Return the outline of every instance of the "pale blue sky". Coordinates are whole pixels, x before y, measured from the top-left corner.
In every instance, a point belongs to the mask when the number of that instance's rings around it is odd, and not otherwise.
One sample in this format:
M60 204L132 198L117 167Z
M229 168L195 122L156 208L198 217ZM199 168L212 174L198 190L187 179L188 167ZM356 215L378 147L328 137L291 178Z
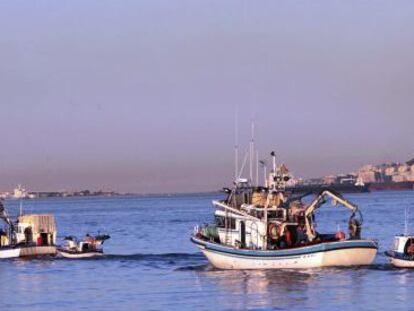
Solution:
M413 134L414 130L414 2L410 1L161 1L0 1L0 106L1 110L0 190L8 190L19 182L34 190L53 190L85 188L140 192L193 191L218 189L231 181L233 165L234 110L239 105L241 140L247 144L250 117L257 119L258 144L261 154L275 149L295 174L307 177L349 171L365 163L414 158Z

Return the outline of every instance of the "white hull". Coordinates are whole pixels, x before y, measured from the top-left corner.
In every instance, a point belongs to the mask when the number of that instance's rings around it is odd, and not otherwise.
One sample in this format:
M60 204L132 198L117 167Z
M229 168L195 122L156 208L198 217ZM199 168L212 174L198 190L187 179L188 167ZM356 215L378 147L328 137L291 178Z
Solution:
M202 249L202 251L212 265L217 268L222 269L302 269L335 266L351 266L370 265L376 256L377 250L365 248L357 249L343 249L325 252L321 252L309 254L270 258L263 259L258 257L249 258L235 257L225 254L215 252L208 250Z
M14 248L12 249L0 249L0 259L16 258L20 256L20 249L18 248Z
M68 252L60 250L58 250L58 254L63 257L65 258L74 259L81 259L98 257L102 257L104 253L100 252L90 252L78 253Z
M396 267L401 268L414 268L414 260L407 260L395 258L390 257L390 264Z
M338 266L344 267L370 265L374 260L377 252L378 246L373 240L352 240L320 243L301 247L267 251L259 250L239 249L208 241L193 237L192 242L196 244L214 267L221 269L301 269Z

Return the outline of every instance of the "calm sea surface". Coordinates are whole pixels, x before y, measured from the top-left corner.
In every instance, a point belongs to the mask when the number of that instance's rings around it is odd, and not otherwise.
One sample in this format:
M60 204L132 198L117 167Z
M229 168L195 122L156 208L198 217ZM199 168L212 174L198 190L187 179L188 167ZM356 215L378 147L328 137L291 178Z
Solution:
M87 233L108 232L112 237L105 245L106 258L92 260L66 260L62 259L34 260L12 260L0 261L0 310L216 310L308 310L312 309L325 310L413 310L412 295L414 291L414 271L392 269L388 264L382 253L391 246L393 235L402 232L404 227L404 211L407 206L412 210L412 222L414 231L414 191L345 195L359 205L364 215L364 225L363 236L377 238L380 243L380 251L373 266L364 268L320 269L297 271L222 271L211 268L206 260L190 242L189 237L195 224L212 221L211 201L221 195L195 195L164 197L90 198L53 199L24 201L25 213L54 213L57 221L60 242L65 235L76 234L80 237ZM328 205L318 212L319 231L335 231L338 226L346 231L347 210ZM18 201L7 201L6 206L13 215L18 212Z

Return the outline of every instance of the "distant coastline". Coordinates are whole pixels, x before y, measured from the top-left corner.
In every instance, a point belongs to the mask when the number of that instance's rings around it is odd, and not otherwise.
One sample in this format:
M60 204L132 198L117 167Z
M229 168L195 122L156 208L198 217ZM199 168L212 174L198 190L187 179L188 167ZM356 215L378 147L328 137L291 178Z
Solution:
M350 192L380 191L391 190L414 190L414 158L404 163L394 162L385 163L378 165L367 164L354 172L344 174L330 175L319 178L305 179L294 179L292 187L294 189L316 189L322 187L344 188L345 189L349 188Z
M288 186L294 192L314 191L322 187L331 187L343 192L358 192L395 190L414 190L414 158L405 163L391 162L378 165L368 164L354 172L345 174L330 175L319 178L305 179L292 177ZM217 194L221 190L213 190L202 192L151 193L119 193L115 191L106 191L102 190L92 191L87 189L78 191L28 191L19 185L11 192L0 192L0 198L5 199L24 199L47 198L91 197L126 197L130 196L139 197L168 197L192 195L200 195Z
M100 197L105 198L128 197L179 197L191 195L194 196L217 195L221 193L221 190L216 190L201 192L179 192L157 193L120 193L113 191L101 191L103 190L95 191L88 190L74 191L41 191L37 192L31 191L26 191L21 188L20 189L24 190L21 194L19 190L16 196L16 191L12 192L0 192L0 198L3 199L20 200L18 199L28 200L37 199L60 198L87 198Z

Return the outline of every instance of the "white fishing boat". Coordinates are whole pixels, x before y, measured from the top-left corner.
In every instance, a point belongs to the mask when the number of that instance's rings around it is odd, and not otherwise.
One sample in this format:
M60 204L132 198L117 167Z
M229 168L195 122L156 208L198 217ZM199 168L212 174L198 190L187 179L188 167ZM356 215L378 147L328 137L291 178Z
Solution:
M8 218L7 212L4 207L2 202L0 200L0 219L4 221L7 227L8 228L4 231L2 227L0 230L0 259L3 259L16 258L20 256L20 248L16 248L11 242L11 236L13 231L11 229L13 226L13 224L9 217Z
M390 263L394 266L400 268L414 268L414 236L406 235L399 235L395 237L393 250L387 251L386 250L385 254L389 259Z
M5 254L18 254L19 257L28 257L51 256L56 255L56 249L55 244L57 233L55 221L53 215L39 214L23 214L22 205L20 208L20 214L15 221L9 216L2 202L0 202L0 219L4 221L7 227L6 230L1 230L0 233L1 240L0 247L8 247L8 250L5 249Z
M404 234L398 235L394 237L393 249L385 252L385 255L389 258L390 264L396 267L401 268L414 268L414 235L408 235L408 208L405 211L405 230Z
M66 244L64 247L58 248L57 253L62 257L70 259L83 259L88 258L99 257L103 256L103 243L111 237L108 235L99 235L93 236L87 235L84 240L78 241L76 237L71 236L65 237Z
M378 245L374 240L361 238L362 215L358 207L336 192L325 188L308 204L302 202L304 196L294 197L285 190L285 184L290 178L285 165L277 166L275 155L272 151L273 167L268 181L266 177L264 187L252 186L250 180L237 178L233 189L225 189L227 196L223 201L212 201L215 209L215 224L195 227L191 240L202 252L214 267L222 269L289 269L296 268L300 269L333 266L351 266L370 265L376 256ZM332 234L322 234L316 231L315 211L321 207L329 199L349 209L351 213L348 221L349 231L348 237L342 230Z

